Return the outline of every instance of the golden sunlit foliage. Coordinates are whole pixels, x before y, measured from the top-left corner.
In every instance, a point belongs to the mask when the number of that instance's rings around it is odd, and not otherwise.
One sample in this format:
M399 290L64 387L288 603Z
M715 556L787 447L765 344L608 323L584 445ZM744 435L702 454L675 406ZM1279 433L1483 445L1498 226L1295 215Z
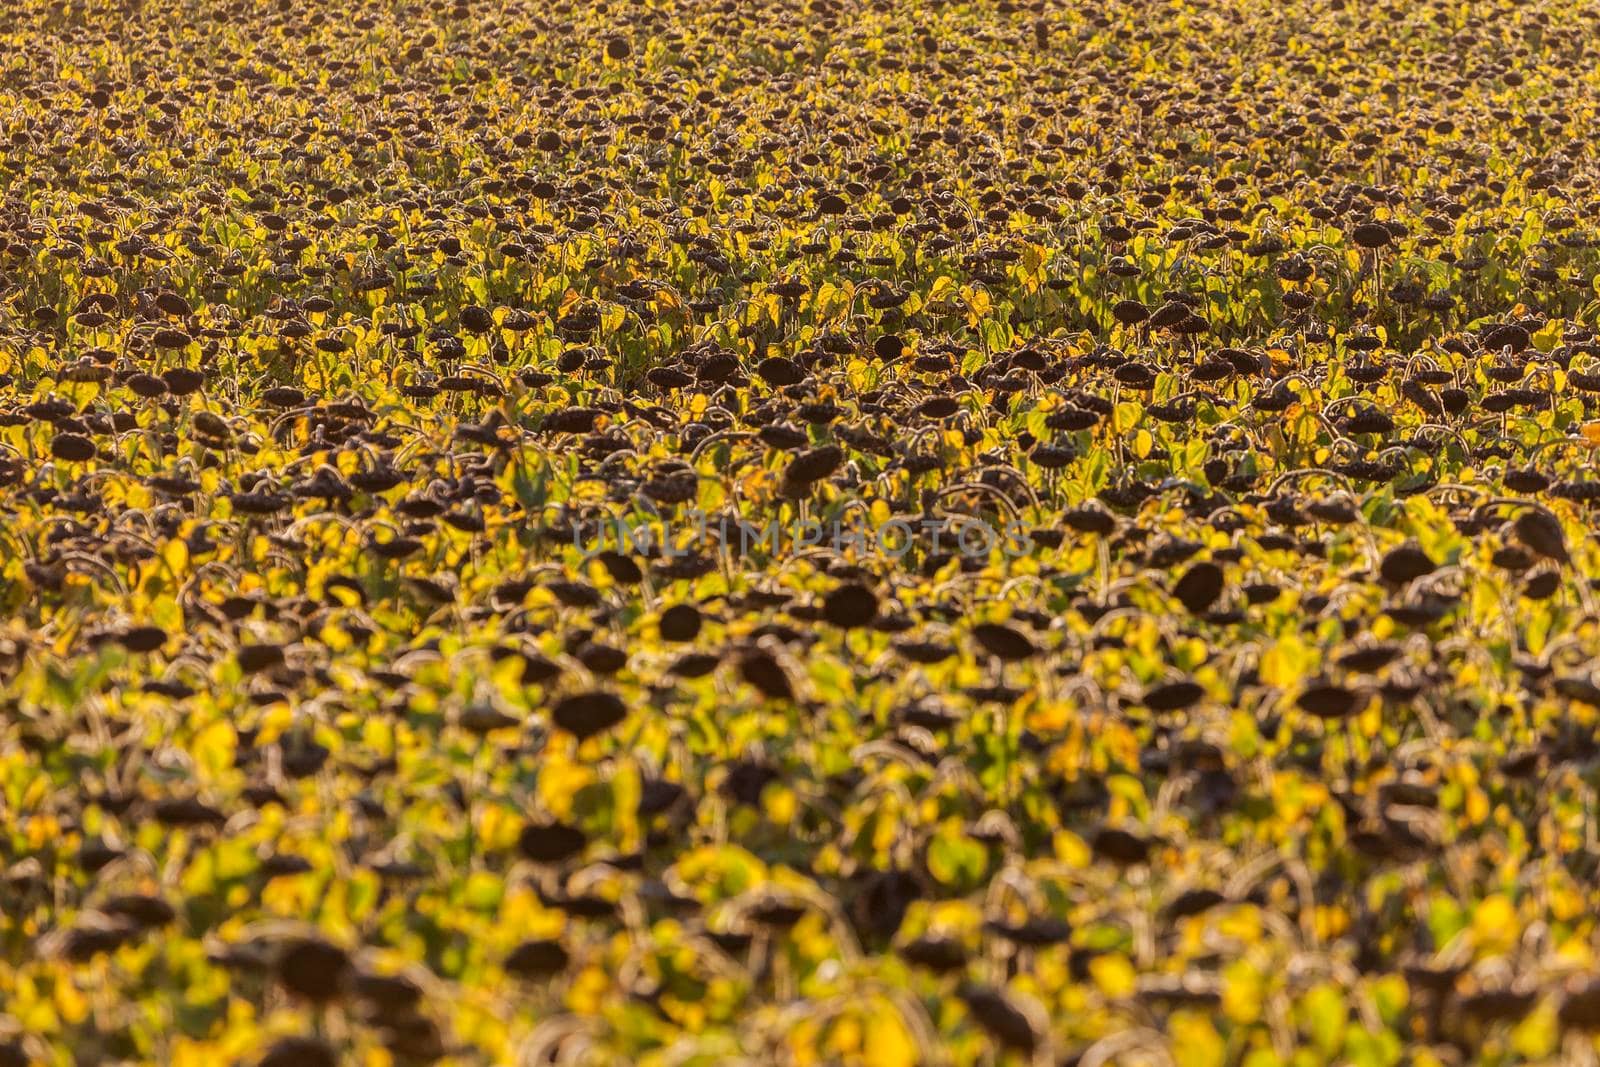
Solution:
M1198 0L645 0L637 3L9 0L0 18L0 1066L147 1063L182 1067L465 1064L1269 1065L1592 1062L1600 1011L1597 963L1595 448L1600 445L1599 10L1587 3Z

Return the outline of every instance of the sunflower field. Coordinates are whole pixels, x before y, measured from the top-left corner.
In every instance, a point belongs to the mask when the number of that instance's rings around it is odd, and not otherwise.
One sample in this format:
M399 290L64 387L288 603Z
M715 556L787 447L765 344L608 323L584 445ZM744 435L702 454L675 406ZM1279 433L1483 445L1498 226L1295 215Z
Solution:
M1600 1063L1600 540L1600 5L1590 0L181 0L6 0L0 22L0 1067L437 1065L1273 1067Z

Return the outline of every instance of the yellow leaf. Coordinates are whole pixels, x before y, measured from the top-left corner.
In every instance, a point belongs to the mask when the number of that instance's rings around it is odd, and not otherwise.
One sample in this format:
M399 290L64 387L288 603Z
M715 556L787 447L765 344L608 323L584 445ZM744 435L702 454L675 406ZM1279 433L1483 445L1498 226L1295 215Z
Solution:
M1521 932L1515 908L1507 896L1496 894L1485 899L1474 908L1471 921L1471 929L1475 943L1488 952L1507 952L1516 942Z
M1053 840L1054 850L1057 860L1071 868L1080 869L1088 866L1091 862L1092 854L1084 840L1076 834L1066 830L1056 831Z
M511 847L517 839L523 820L515 817L505 808L486 805L479 820L478 835L484 846L493 849Z
M1304 643L1295 635L1291 634L1282 638L1262 656L1260 675L1263 682L1276 687L1285 688L1291 686L1304 677L1309 666L1309 651Z
M1512 1047L1525 1060L1540 1060L1550 1055L1556 1049L1559 1039L1558 1022L1555 1005L1551 999L1547 998L1512 1031Z
M293 723L294 717L292 708L287 704L276 704L264 713L261 720L257 737L257 743L264 745L272 743L284 734Z
M917 1047L899 1014L891 1005L883 1004L880 1009L872 1015L867 1025L863 1052L865 1061L876 1067L911 1067L918 1062Z
M827 1045L828 1051L838 1054L849 1055L859 1051L862 1043L862 1028L858 1020L848 1015L837 1021L832 1028Z
M57 979L55 990L55 1005L60 1018L69 1025L80 1024L89 1015L89 1003L70 978L63 976Z
M1479 788L1472 788L1467 792L1466 814L1468 821L1475 825L1481 823L1488 817L1490 809L1489 801L1486 792Z
M580 973L571 985L566 1000L569 1009L583 1015L597 1014L605 1002L606 995L610 987L610 980L603 969L591 965Z
M793 820L798 808L796 794L782 783L774 783L762 791L761 798L767 817L775 826L786 826Z
M975 324L987 316L992 307L992 301L987 291L969 286L964 288L962 295L968 307L969 313L969 321Z
M181 576L187 571L189 559L189 552L187 544L183 539L175 538L166 543L161 550L161 557L164 562L171 570L174 576Z
M1254 1022L1261 1014L1264 997L1263 981L1260 975L1247 961L1239 960L1225 968L1221 1007L1224 1015L1234 1023L1247 1024Z
M566 817L571 810L574 798L580 790L595 780L595 773L584 765L576 764L561 754L552 752L541 772L539 784L539 793L550 815L559 818Z
M234 763L237 737L229 721L218 719L197 733L189 745L189 749L198 765L211 775L220 775Z
M1089 965L1090 974L1102 993L1108 998L1117 999L1128 997L1135 991L1137 984L1137 974L1131 963L1121 954L1109 953L1093 959Z
M1179 1067L1218 1067L1226 1060L1226 1048L1222 1038L1206 1016L1195 1012L1175 1012L1168 1021L1172 1058Z

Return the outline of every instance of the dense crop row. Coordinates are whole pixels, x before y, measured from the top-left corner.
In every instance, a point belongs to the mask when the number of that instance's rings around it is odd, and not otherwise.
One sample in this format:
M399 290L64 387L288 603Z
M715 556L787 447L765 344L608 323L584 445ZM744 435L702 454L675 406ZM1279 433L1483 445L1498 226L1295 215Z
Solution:
M10 0L0 23L0 1063L323 1064L1335 1064L1593 1062L1599 1016L1595 511L1600 440L1599 11L1592 3L1308 0L499 3Z

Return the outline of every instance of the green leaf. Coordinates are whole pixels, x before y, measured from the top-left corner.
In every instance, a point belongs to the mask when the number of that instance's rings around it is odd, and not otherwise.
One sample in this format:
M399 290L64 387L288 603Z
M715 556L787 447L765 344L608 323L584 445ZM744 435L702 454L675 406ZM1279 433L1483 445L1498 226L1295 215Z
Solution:
M929 842L927 858L929 872L942 884L964 890L974 888L981 884L987 871L988 859L986 850L979 844L958 831L952 832L942 831Z
M1349 1008L1343 992L1336 986L1326 983L1314 987L1300 999L1300 1013L1305 1027L1317 1048L1324 1056L1331 1059L1342 1047L1349 1016Z
M1113 431L1120 436L1127 433L1137 426L1143 415L1143 407L1136 401L1123 401L1116 405L1113 416Z

